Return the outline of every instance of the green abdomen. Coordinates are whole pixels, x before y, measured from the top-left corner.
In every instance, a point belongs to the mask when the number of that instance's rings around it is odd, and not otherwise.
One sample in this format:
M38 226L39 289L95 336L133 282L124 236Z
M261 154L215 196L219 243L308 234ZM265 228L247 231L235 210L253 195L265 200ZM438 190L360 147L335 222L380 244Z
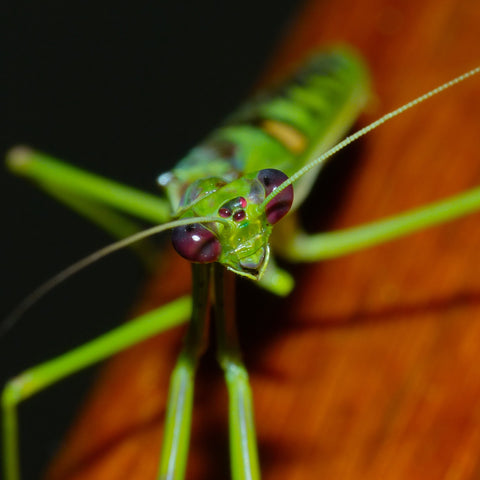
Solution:
M200 178L215 176L230 181L246 173L266 168L275 168L283 171L289 176L310 160L335 144L349 129L368 99L368 76L362 60L353 52L342 47L314 54L291 78L271 90L260 92L232 115L201 144L192 150L172 171L172 177L165 186L174 207L186 185ZM296 204L305 196L312 179L306 178L302 184L296 186Z

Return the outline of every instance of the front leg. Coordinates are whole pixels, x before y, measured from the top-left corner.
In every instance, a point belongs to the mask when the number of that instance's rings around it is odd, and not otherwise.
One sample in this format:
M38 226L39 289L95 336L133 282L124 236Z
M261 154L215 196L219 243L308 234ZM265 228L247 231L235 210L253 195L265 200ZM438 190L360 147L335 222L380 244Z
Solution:
M194 386L194 377L199 358L206 349L208 337L208 320L209 292L211 272L211 266L206 264L192 264L193 288L193 306L192 317L182 350L171 377L169 391L164 435L158 476L158 480L183 480L185 476L190 436Z
M171 219L171 213L169 203L164 199L78 168L43 153L38 152L25 147L14 147L7 155L7 166L13 173L31 180L46 192L106 229L122 237L130 233L130 225L125 232L118 231L120 220L126 221L124 215L131 216L154 224L163 223ZM97 207L101 208L101 214L94 212ZM115 211L116 215L112 217L111 210Z
M27 398L70 375L99 361L107 358L161 332L180 324L188 318L191 308L191 303L189 297L183 297L139 317L87 343L53 359L31 368L25 371L8 382L4 388L1 397L3 421L3 440L2 461L5 480L20 480L20 467L18 447L18 436L17 415L18 405Z
M299 262L309 262L338 257L366 248L377 245L408 234L470 214L480 209L480 188L477 187L459 195L453 196L441 201L408 211L392 217L351 228L330 232L314 234L307 234L299 227L296 214L286 218L273 239L275 251L288 260Z
M241 359L241 354L237 336L234 312L234 277L220 265L215 264L215 279L214 283L216 332L217 336L218 360L224 372L229 396L230 461L233 480L260 480L260 474L254 418L252 396L247 371Z

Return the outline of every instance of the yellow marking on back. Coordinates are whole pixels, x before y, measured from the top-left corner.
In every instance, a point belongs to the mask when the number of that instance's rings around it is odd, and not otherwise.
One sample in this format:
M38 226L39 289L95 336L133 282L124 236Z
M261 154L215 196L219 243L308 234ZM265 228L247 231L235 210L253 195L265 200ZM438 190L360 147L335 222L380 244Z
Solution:
M264 120L260 126L264 131L279 141L288 149L293 153L300 154L304 152L307 146L307 140L304 134L300 132L290 125L274 120Z

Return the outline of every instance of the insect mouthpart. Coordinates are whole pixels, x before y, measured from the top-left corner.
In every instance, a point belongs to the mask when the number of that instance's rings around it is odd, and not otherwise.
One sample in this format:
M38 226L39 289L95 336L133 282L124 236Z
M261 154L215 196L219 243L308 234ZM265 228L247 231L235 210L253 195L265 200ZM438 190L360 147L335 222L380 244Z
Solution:
M263 247L253 255L240 259L239 264L246 270L256 270L258 271L264 260L265 256L265 248Z
M254 252L246 256L237 259L236 265L226 265L227 268L235 273L253 280L258 281L263 275L269 260L270 250L268 244L261 247Z

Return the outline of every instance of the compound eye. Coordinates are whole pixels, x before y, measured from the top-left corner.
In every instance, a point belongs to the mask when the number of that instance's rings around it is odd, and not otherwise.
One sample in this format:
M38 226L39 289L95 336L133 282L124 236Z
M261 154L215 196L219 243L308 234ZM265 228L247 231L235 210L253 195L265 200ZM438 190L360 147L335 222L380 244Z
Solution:
M181 256L190 261L198 263L209 263L214 262L219 258L221 251L221 244L214 234L201 224L196 223L183 226L177 227L172 230L172 242L175 249Z
M276 223L288 213L292 205L294 196L292 185L289 185L270 201L266 206L266 213L267 221L272 225ZM288 179L287 175L279 170L273 169L264 169L264 170L259 171L257 179L264 185L266 197L280 185Z

